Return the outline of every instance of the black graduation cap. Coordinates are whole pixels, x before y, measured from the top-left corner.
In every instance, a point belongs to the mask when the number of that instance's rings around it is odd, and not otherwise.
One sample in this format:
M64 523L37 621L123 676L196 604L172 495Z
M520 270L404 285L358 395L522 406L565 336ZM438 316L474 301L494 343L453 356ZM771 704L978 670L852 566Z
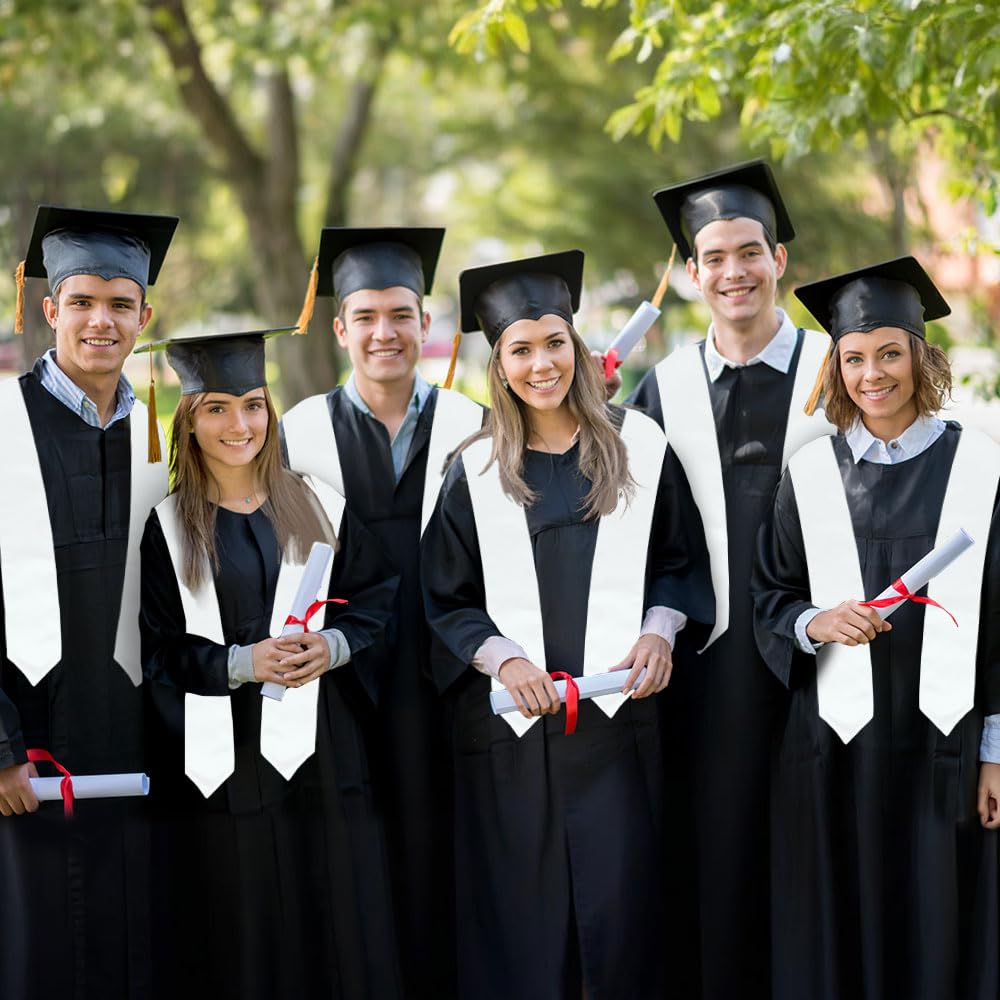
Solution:
M459 277L462 332L469 332L482 329L492 347L509 325L521 319L538 319L547 314L559 316L572 325L573 315L579 307L582 284L584 253L578 249L463 270Z
M693 243L696 235L703 227L714 221L744 217L758 220L775 242L787 242L794 238L795 233L769 164L763 160L753 160L655 191L653 197L675 241L685 260L693 255Z
M298 328L290 327L177 338L149 343L137 348L135 353L159 350L166 350L168 362L180 378L182 396L205 392L218 392L239 396L266 384L264 340L268 338L294 332Z
M112 211L77 209L43 204L38 208L25 262L24 275L28 277L48 278L50 289L54 290L65 278L79 274L95 274L107 280L124 276L135 281L144 290L155 283L179 219L174 216L150 215Z
M854 332L867 332L882 327L897 327L924 338L926 322L950 315L950 308L926 272L913 256L906 256L848 272L795 288L795 294L835 341L846 334Z
M378 228L324 228L321 235L318 259L318 296L335 296L340 302L353 292L362 289L381 289L398 286L409 288L421 299L430 292L445 232L444 228L418 228L382 227Z

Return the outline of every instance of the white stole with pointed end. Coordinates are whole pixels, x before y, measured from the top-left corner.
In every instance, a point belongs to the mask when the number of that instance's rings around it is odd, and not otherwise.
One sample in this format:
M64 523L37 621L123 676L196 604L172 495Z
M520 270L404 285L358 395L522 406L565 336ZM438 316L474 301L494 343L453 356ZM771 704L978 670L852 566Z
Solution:
M605 673L625 656L640 634L645 602L645 570L654 509L666 442L657 424L639 412L628 410L620 433L629 453L629 468L637 484L634 498L600 520L591 574L584 658L584 674ZM484 577L487 612L503 635L522 646L531 662L543 669L562 667L545 663L543 622L531 539L524 511L502 491L497 462L484 471L493 443L485 438L468 447L462 454L474 514ZM610 718L626 698L618 692L593 699ZM502 717L520 737L538 720L507 713ZM492 679L493 690L504 689L498 679Z
M19 380L13 377L0 386L0 465L6 481L0 492L0 557L6 625L7 656L35 686L62 660L61 620L53 538L46 495L35 440ZM138 629L138 586L139 543L149 510L164 496L167 488L166 462L147 463L147 409L137 400L130 417L131 469L129 532L121 604L116 628L115 659L136 686L142 681ZM166 453L161 430L161 453Z
M976 430L962 430L940 515L935 545L940 544L962 526L976 541L971 550L928 584L928 595L948 609L960 623L957 630L948 616L932 607L924 613L918 707L946 736L973 705L982 580L994 501L1000 476L1000 447ZM796 497L808 569L812 604L829 609L848 599L864 599L864 590L850 511L832 442L816 441L797 452L789 466ZM874 717L871 653L868 644L853 647L831 642L817 652L817 696L820 715L847 743Z
M235 764L232 714L230 695L204 696L186 693L184 730L185 772L207 799L232 774ZM261 753L286 779L290 779L300 765L314 752L320 679L299 688L288 689L282 702L262 698ZM183 562L181 536L176 514L176 494L171 494L156 508L177 582L185 618L185 631L221 645L225 643L214 580L209 573L194 592L183 583L181 569ZM270 627L272 638L280 635L289 608L295 595L304 566L282 559L277 583ZM343 498L327 484L306 478L306 482L318 498L334 531L340 532L345 505ZM329 569L318 596L325 599L329 583Z
M730 593L728 531L721 459L706 372L699 345L680 347L655 367L666 438L683 466L704 526L716 603L715 624L702 652L728 629ZM829 347L829 336L816 331L804 330L786 423L782 465L806 442L835 433L822 411L806 418L803 408Z

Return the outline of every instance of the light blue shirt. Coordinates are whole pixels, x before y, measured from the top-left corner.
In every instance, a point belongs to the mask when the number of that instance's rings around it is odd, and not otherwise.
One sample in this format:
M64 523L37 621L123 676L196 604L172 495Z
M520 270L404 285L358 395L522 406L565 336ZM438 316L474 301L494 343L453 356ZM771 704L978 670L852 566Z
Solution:
M55 348L50 348L40 359L40 383L49 393L82 419L89 425L96 428L106 428L130 415L136 398L131 385L124 374L120 375L116 391L116 410L106 425L102 425L97 406L85 393L56 363Z
M939 439L946 428L945 422L935 416L918 417L902 434L887 443L873 436L859 418L846 433L845 438L856 464L863 460L876 464L896 464L916 457L925 451ZM981 762L1000 763L1000 715L986 716L981 739L980 758ZM796 638L799 648L805 652L814 654L822 644L814 644L809 638L805 630L809 622L822 610L814 608L801 613L795 624Z
M432 386L415 370L413 390L406 414L396 434L390 442L390 447L395 479L397 482L404 466L413 438L419 417L429 398ZM369 416L375 416L360 394L353 371L344 385L344 393L354 406L363 413Z

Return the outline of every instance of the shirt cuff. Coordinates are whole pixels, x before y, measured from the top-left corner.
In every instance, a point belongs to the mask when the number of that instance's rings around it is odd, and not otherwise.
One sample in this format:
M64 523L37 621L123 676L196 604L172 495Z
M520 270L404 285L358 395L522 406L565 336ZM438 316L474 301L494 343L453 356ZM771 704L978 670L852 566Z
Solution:
M235 689L246 683L256 683L252 659L252 645L241 646L232 644L229 648L228 657L228 683L230 689Z
M688 620L687 614L664 606L653 606L647 611L643 621L640 634L655 634L664 639L673 650L677 633L684 628Z
M981 740L980 753L980 762L1000 764L1000 714L985 716Z
M350 662L351 657L351 650L346 637L343 632L336 628L330 628L319 632L327 642L330 654L330 670Z
M796 644L800 651L813 655L825 644L821 642L814 643L805 630L809 624L823 610L818 608L810 608L800 614L794 624Z
M500 635L489 637L474 654L472 665L476 670L488 676L498 679L499 671L502 665L508 660L514 658L521 658L528 659L526 652L518 644Z

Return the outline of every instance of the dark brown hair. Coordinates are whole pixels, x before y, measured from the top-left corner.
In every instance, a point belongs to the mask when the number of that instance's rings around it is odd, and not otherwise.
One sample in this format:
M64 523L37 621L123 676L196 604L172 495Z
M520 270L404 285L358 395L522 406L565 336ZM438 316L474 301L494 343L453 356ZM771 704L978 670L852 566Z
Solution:
M911 333L910 334L914 387L914 397L918 417L937 413L951 397L952 379L950 364L944 350ZM828 358L824 374L824 407L827 418L843 433L851 427L861 412L848 393L841 374L840 352L835 345Z
M207 467L193 431L192 419L194 412L205 397L203 393L182 396L174 415L170 444L170 468L173 484L172 491L177 497L177 514L181 525L183 558L182 577L186 586L193 590L204 582L206 570L218 571L219 564L214 535L217 507L212 498L217 495L217 486ZM263 390L269 419L263 446L253 461L257 488L268 497L261 509L273 525L281 552L298 562L304 562L314 541L336 545L335 533L313 493L301 478L283 467L278 434L278 418L266 386Z

